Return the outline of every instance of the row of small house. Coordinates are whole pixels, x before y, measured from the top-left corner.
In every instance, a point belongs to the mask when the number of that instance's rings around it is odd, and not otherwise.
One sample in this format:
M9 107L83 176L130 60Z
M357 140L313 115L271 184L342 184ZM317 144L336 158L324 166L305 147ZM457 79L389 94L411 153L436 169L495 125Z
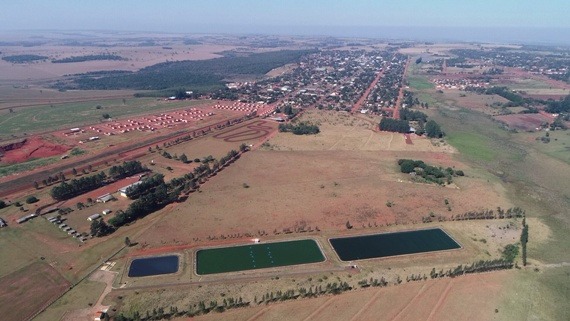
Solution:
M86 242L87 238L79 233L75 230L67 225L66 223L62 223L62 222L59 218L55 217L51 217L46 220L58 226L62 231L67 232L68 235L73 236L73 237L78 239L82 242Z

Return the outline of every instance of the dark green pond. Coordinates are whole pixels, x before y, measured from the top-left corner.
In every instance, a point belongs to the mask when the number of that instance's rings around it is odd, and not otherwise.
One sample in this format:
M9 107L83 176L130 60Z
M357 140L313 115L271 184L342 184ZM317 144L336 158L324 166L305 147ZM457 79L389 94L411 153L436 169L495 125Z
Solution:
M341 260L346 261L384 257L438 251L444 250L457 249L462 247L440 228L431 229L380 234L329 239L331 244Z
M262 243L231 247L216 248L199 250L196 255L197 266L195 271L200 275L239 271L284 266L320 262L325 260L324 256L315 240L297 240L293 241L270 243Z
M131 263L128 274L129 277L138 277L156 275L168 274L177 272L179 267L179 257L176 255L169 256L151 257L148 258L134 259Z

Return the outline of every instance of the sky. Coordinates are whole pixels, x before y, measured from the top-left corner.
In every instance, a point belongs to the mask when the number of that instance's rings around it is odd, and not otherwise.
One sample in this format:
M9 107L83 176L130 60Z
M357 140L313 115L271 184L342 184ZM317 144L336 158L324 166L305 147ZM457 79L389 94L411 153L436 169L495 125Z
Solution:
M242 33L351 36L390 38L457 38L466 41L478 41L482 39L516 42L522 40L570 43L570 20L567 15L570 11L570 1L566 0L347 0L185 0L5 0L0 9L0 31L19 30L91 30L150 31L181 33Z

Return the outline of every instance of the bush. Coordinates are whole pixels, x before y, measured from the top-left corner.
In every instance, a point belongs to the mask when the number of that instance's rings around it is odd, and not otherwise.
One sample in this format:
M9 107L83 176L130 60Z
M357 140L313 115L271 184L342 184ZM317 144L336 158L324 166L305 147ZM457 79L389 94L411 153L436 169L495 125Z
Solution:
M7 206L8 205L4 202L6 201L0 200L0 209L1 209Z
M26 199L26 203L29 204L35 203L39 201L39 199L38 199L34 196L30 196Z

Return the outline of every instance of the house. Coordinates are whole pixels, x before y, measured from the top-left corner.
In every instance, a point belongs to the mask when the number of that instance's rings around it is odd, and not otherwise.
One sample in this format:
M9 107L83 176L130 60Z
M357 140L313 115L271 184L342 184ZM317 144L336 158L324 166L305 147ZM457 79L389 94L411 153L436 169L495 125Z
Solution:
M104 209L102 212L103 215L107 215L113 211L109 209Z
M6 221L1 218L0 219L0 228L4 227L8 226L7 225Z
M96 201L96 202L101 203L105 203L110 201L115 200L115 198L112 194L108 193L103 195L102 195L97 198Z
M98 214L94 214L88 217L87 220L89 221L93 221L98 219L101 218L101 215L97 213Z
M128 197L127 194L127 190L131 187L136 186L142 183L142 181L138 181L136 182L131 184L127 186L120 188L118 191L122 197Z

